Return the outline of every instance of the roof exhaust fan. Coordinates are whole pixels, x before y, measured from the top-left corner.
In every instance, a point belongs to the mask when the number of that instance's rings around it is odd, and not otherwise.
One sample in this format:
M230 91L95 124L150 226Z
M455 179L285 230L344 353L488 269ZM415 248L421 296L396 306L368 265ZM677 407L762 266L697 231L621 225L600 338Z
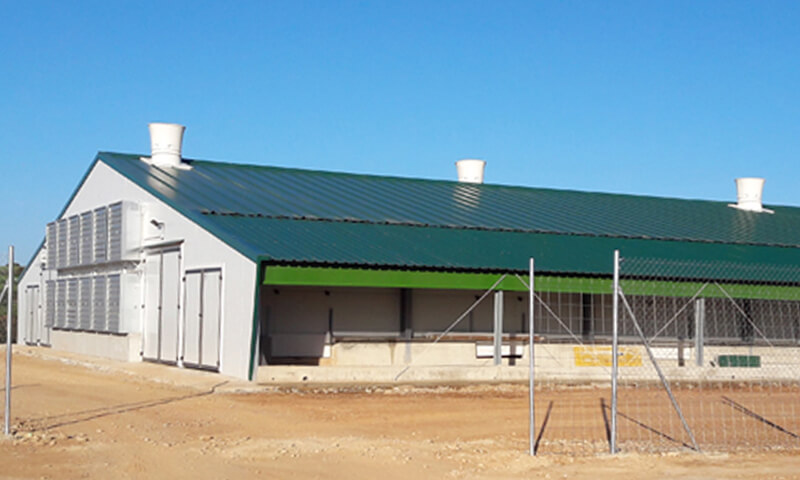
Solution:
M737 189L737 204L729 204L729 206L735 208L746 211L759 212L774 213L773 211L763 207L762 200L763 187L765 182L764 178L753 177L735 178Z
M185 126L179 124L167 123L149 123L149 127L151 142L151 158L146 159L150 164L161 167L184 168L189 168L187 164L183 163L181 155L183 135L185 131Z
M466 183L482 184L484 180L484 173L486 162L478 159L463 159L456 162L459 182Z

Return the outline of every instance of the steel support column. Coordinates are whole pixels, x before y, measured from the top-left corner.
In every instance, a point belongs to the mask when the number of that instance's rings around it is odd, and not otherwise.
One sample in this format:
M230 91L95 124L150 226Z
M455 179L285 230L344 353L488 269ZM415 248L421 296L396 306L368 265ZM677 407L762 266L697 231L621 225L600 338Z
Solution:
M499 290L494 293L494 332L493 330L494 335L493 339L494 353L493 355L494 365L498 366L502 364L503 316L503 302L504 296L502 290Z
M704 334L705 312L705 298L699 298L695 300L694 311L695 335L695 358L697 366L703 366L704 360Z

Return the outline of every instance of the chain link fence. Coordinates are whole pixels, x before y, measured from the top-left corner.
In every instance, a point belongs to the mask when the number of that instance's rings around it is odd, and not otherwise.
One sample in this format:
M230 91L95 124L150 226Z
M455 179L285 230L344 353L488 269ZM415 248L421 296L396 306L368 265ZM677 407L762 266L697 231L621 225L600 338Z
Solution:
M560 454L577 455L596 454L608 451L609 416L604 406L609 405L612 372L610 366L612 318L612 296L608 294L539 291L534 293L534 310L536 341L535 348L536 384L535 388L537 429L535 450L539 454Z
M600 454L609 452L612 442L618 452L660 452L679 451L722 452L800 449L800 267L742 264L700 261L673 261L625 257L622 251L617 302L617 366L614 370L614 288L610 278L558 290L553 284L534 293L535 342L535 417L537 454ZM616 371L617 384L616 407L613 386Z
M619 287L619 349L617 427L617 450L655 452L687 449L699 451L720 451L786 449L800 447L800 288L800 269L794 267L738 265L729 263L681 262L625 257L622 251Z

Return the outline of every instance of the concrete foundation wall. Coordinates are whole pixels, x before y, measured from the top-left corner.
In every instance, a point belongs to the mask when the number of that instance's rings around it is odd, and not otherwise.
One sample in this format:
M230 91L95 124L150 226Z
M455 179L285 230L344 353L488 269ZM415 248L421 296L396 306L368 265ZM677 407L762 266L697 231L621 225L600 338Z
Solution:
M263 367L259 374L260 381L301 381L303 375L315 381L343 381L347 379L366 382L393 382L394 376L409 367L402 377L403 381L513 381L527 378L529 351L524 342L515 342L522 356L518 358L504 358L502 366L494 367L492 358L477 358L477 345L483 342L446 342L435 344L398 342L345 342L332 345L330 357L322 360L319 367ZM694 351L690 348L684 348L684 366L678 366L677 349L660 348L655 350L659 366L670 381L800 381L800 347L732 347L714 346L705 348L704 356L707 360L701 368L694 363ZM610 383L610 366L579 366L575 359L575 344L542 344L535 345L536 357L535 361L537 383ZM642 346L624 346L641 356L641 366L620 366L619 377L621 384L628 382L658 382L658 376ZM717 355L760 355L761 368L719 367L716 363Z
M141 339L141 334L116 335L85 332L55 330L51 331L51 340L52 348L69 352L90 355L124 361L140 361L139 350Z
M331 347L331 356L322 365L355 366L379 366L412 364L417 365L484 366L493 364L493 358L479 358L476 354L476 343L470 342L441 342L432 346L426 342L413 343L403 342L357 343L346 342L335 344ZM506 358L503 363L508 365L510 359ZM527 351L523 354L527 359Z

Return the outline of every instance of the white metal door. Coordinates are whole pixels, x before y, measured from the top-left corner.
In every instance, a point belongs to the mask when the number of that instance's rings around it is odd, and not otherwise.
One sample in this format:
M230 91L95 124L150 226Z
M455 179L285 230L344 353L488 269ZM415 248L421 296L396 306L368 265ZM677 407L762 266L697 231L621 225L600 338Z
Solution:
M29 301L32 305L31 306L32 311L31 315L33 322L33 334L32 339L37 345L41 343L42 332L43 328L43 321L41 313L40 298L40 290L39 286L34 286L30 291Z
M178 362L178 352L180 309L180 254L179 250L162 251L161 306L161 335L159 360L166 362Z
M221 328L221 270L204 272L202 286L202 326L200 343L201 347L201 366L218 369L219 367L219 352Z
M172 248L146 254L144 271L145 279L145 317L143 355L144 359L172 363L178 362L178 338L180 299L180 249Z
M186 312L184 334L184 363L189 366L213 369L219 369L220 353L221 319L221 268L208 268L188 271L185 278Z
M143 339L143 358L150 360L158 360L160 350L159 345L160 310L161 310L160 300L161 260L161 252L153 254L149 254L145 257L144 272L144 311L145 315Z
M186 273L185 282L185 294L186 298L185 305L184 348L184 364L189 365L200 365L200 331L201 333L202 300L200 296L202 277L202 271L192 271Z
M45 303L49 303L52 301L48 298L49 292L42 292L42 289L37 288L37 318L38 332L37 341L39 345L50 346L50 333L52 325L51 319L48 318L48 311Z

